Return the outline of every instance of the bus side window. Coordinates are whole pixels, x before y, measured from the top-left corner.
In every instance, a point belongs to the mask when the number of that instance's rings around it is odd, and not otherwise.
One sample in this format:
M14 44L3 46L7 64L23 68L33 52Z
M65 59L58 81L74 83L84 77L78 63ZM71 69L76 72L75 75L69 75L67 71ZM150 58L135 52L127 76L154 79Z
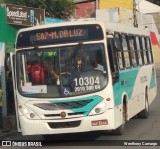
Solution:
M135 37L135 43L136 41L135 46L137 51L138 63L140 66L143 65L142 53L140 45L140 41L138 36Z
M146 51L147 53L145 41L145 37L141 37L141 41L143 52L144 60L144 64L145 64L149 63L147 61L147 55Z
M138 58L136 51L135 44L135 39L133 35L129 35L128 37L129 45L129 49L131 57L132 65L133 67L137 66Z
M145 39L146 43L147 53L148 59L148 63L152 64L153 63L152 50L150 41L149 37L146 37L146 41Z
M119 69L123 69L125 65L124 61L124 57L123 52L121 46L120 39L121 41L120 36L120 34L119 33L115 33L114 36L114 44L115 42L114 47L116 56L118 61L118 65Z
M127 35L123 33L122 35L121 33L121 40L122 44L121 42L122 46L123 52L124 57L125 65L126 68L131 67L131 62L132 64L131 60L128 47L127 40Z
M110 38L107 42L107 46L108 50L109 59L111 71L113 74L115 71L114 64L115 66L114 57L114 50L112 45L111 44L111 40Z
M113 79L113 83L117 82L118 78L119 78L118 75L118 63L116 54L117 50L116 52L116 47L114 43L114 39L112 38L111 38L107 40L107 45L109 58L110 66Z

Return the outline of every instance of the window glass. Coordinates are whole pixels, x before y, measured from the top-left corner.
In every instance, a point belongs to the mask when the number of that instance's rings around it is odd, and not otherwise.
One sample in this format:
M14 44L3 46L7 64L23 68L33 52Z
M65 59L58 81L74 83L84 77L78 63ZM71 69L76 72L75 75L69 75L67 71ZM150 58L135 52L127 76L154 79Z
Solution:
M148 53L148 57L149 63L150 63L154 62L152 60L152 51L150 43L150 39L148 38L146 38L146 42Z
M143 40L141 40L142 42L143 54L144 59L144 63L147 64L147 59L146 50L147 50L145 45L145 41L144 37L140 38Z
M111 71L112 73L117 71L118 69L117 60L115 48L115 44L113 39L107 39L107 45L109 58Z
M115 41L115 47L118 60L118 64L120 69L124 68L123 67L123 61L121 48L120 43L120 38L118 33L115 33L114 39Z
M82 95L102 90L106 86L108 78L107 77L106 61L105 56L105 49L103 44L91 44L87 45L79 44L79 45L59 47L38 49L36 50L30 49L17 52L17 61L20 63L17 63L17 83L19 92L23 95L30 97L60 97Z
M144 64L142 62L142 58L140 44L139 38L140 37L136 36L136 42L137 52L139 65L140 65Z
M129 36L129 43L131 56L132 64L133 66L137 66L136 55L135 43L134 36Z
M130 63L129 53L127 43L126 35L122 35L122 45L124 57L125 65L126 67L130 67L131 66Z

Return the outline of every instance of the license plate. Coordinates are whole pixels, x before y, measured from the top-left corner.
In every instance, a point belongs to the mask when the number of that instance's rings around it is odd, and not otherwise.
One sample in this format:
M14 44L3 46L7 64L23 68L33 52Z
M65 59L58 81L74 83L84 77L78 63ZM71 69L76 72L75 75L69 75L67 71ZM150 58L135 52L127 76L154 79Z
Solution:
M96 120L91 122L92 126L107 125L108 125L108 120Z

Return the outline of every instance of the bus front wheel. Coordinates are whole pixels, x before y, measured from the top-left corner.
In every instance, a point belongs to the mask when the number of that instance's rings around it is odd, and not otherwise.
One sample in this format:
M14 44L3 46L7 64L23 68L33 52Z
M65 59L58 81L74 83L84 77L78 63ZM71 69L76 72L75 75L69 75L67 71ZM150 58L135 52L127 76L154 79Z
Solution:
M148 118L149 113L149 109L148 96L147 92L146 90L145 97L145 108L139 113L137 115L138 118L142 118L143 119Z
M123 121L121 126L120 126L116 129L112 131L114 135L122 135L125 131L126 115L126 111L127 113L126 108L126 104L123 104L123 108L121 109L123 109L122 114L122 119Z

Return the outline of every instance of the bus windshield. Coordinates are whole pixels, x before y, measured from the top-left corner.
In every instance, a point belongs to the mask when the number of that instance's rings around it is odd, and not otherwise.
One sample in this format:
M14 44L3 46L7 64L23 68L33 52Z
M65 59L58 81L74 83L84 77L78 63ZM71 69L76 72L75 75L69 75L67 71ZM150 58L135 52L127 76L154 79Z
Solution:
M73 96L91 93L102 90L107 84L107 74L104 45L101 43L97 44L88 44L88 45L80 43L80 44L72 46L46 48L38 49L31 49L25 50L18 52L16 57L18 63L16 64L17 68L17 78L18 89L20 93L24 96L31 97L56 97L56 98L60 97Z

